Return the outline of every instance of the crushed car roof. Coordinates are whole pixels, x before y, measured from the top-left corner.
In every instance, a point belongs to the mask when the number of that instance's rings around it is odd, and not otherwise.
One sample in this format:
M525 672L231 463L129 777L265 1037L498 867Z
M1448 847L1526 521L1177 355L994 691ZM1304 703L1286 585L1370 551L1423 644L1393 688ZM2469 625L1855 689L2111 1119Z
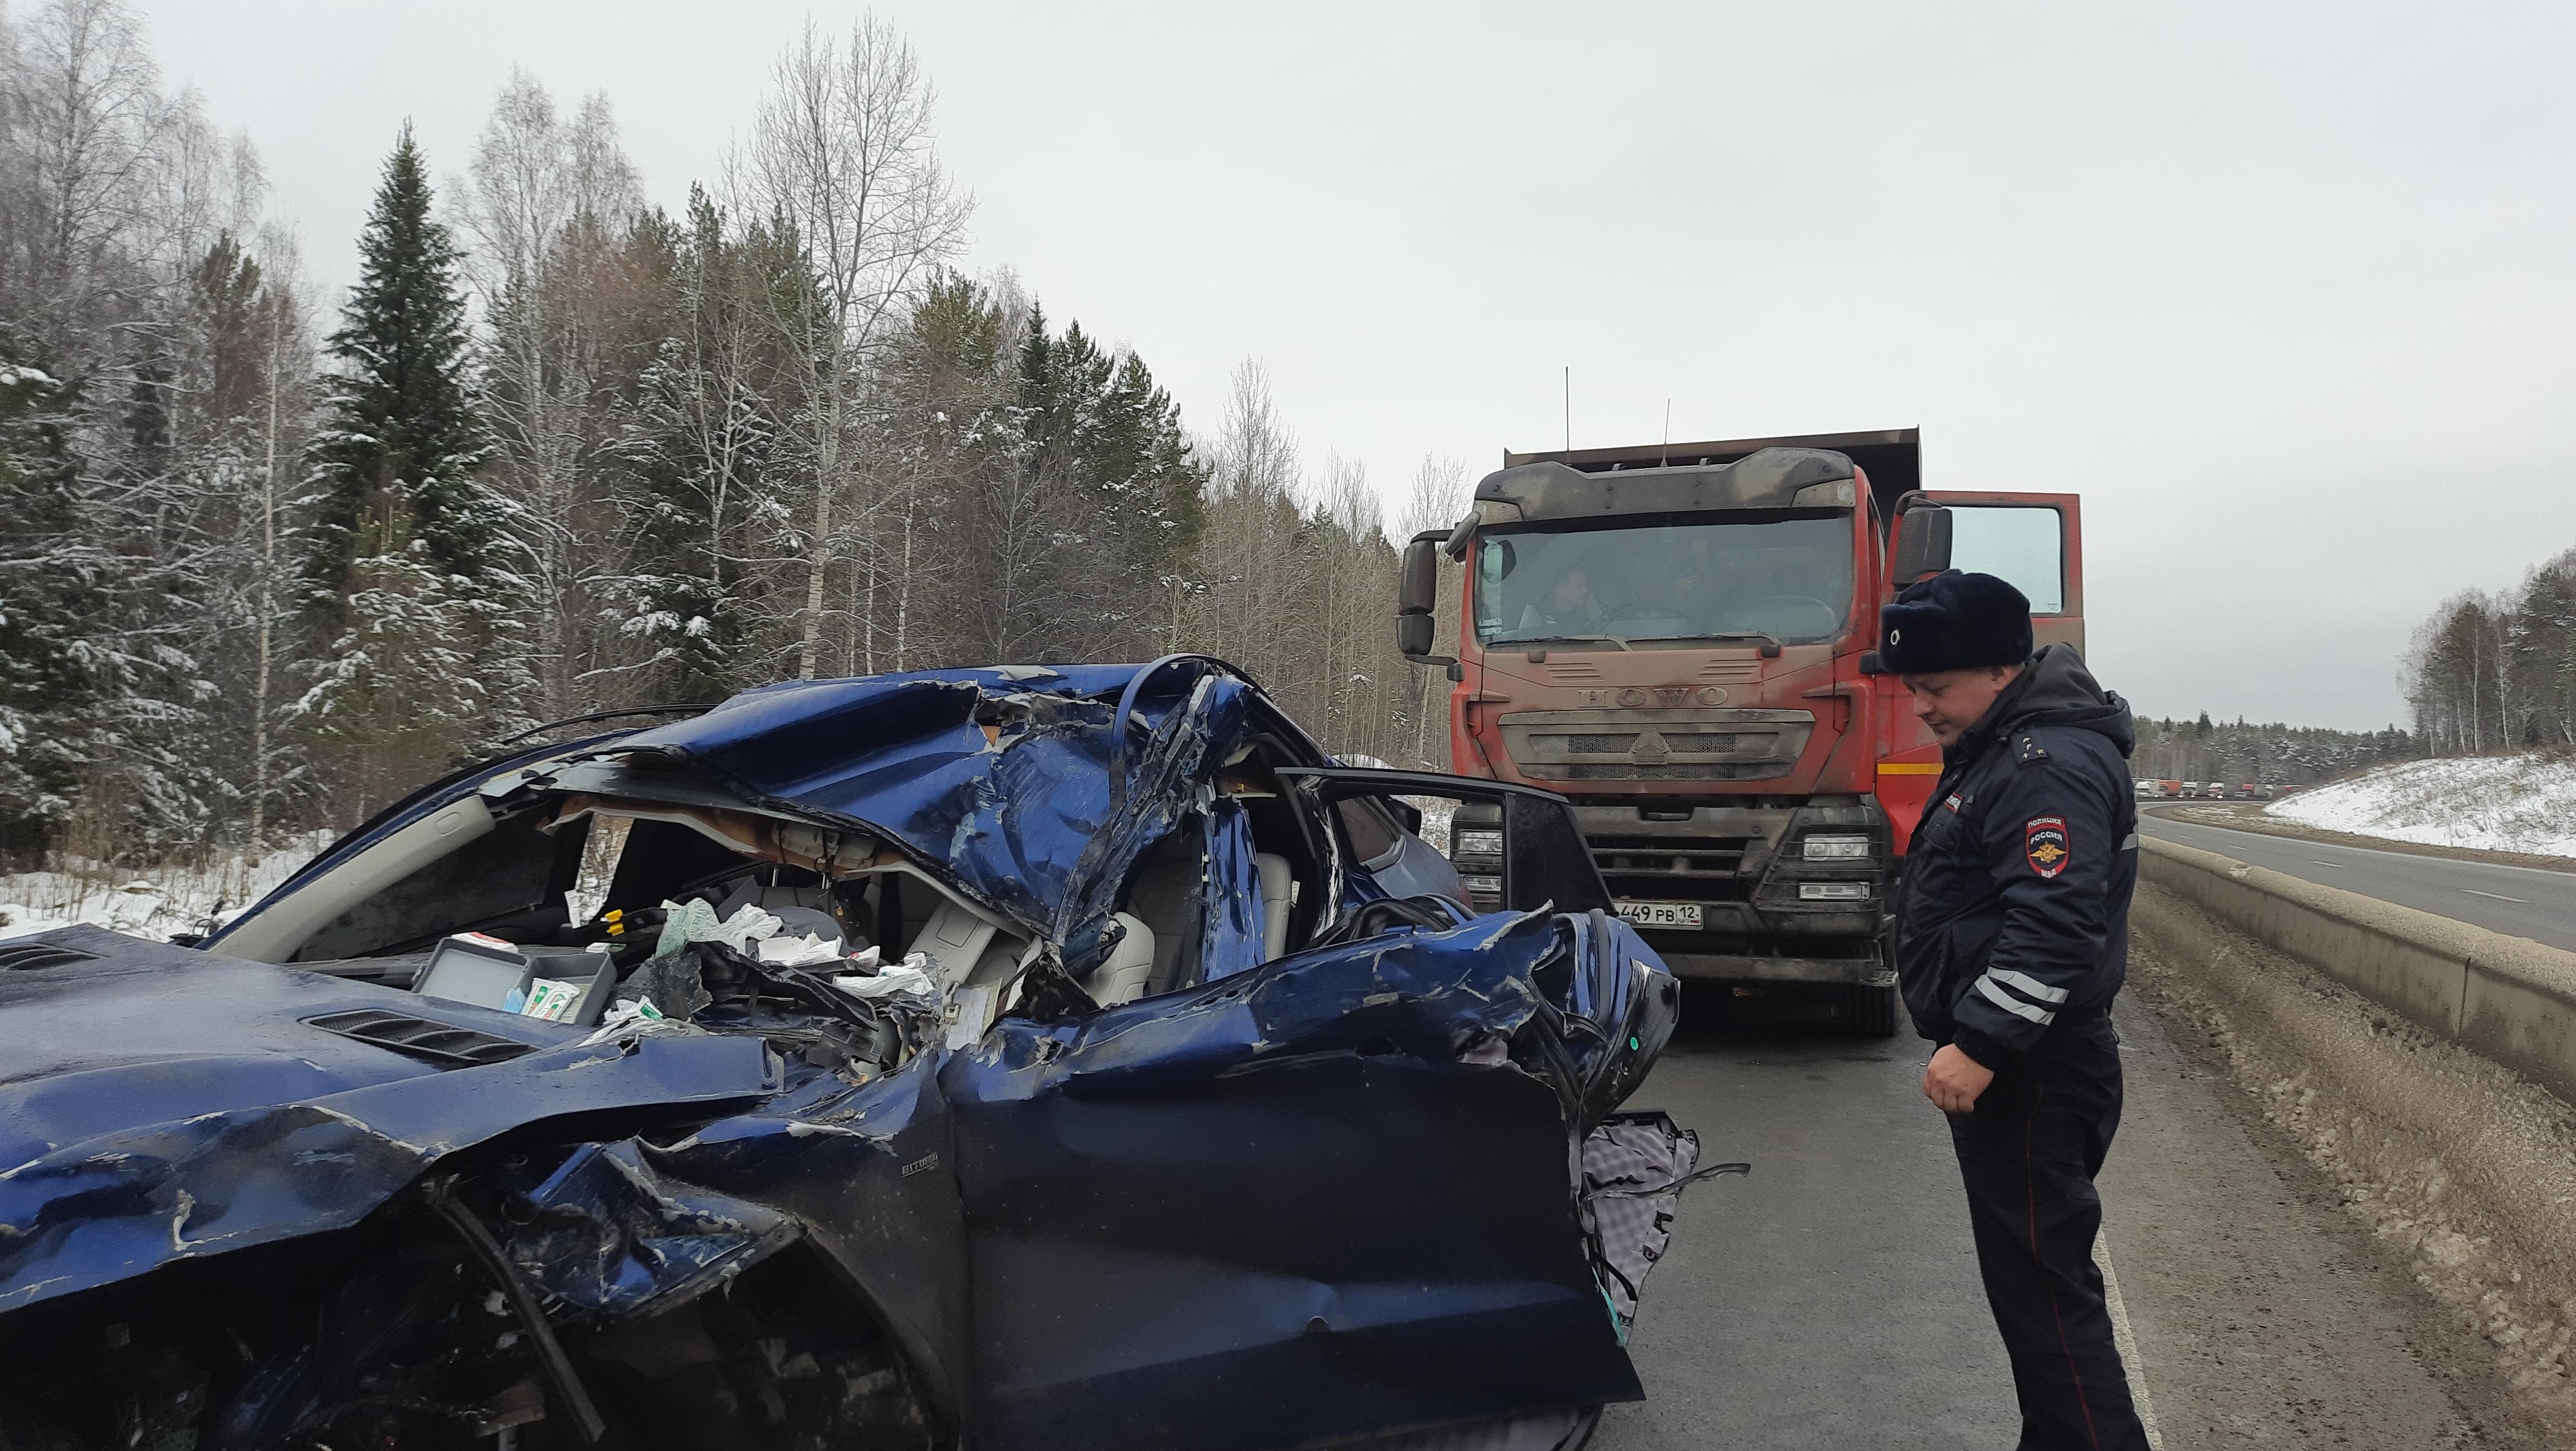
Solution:
M1007 917L1057 942L1076 972L1098 958L1111 899L1136 855L1188 808L1215 767L1253 735L1268 738L1313 764L1332 759L1232 666L1205 657L1174 656L1146 665L998 666L786 683L746 691L689 720L525 753L510 765L538 783L547 767L597 757L682 761L727 783L751 803L852 826L888 839ZM372 841L432 808L436 798L425 791L363 826L206 942L212 948L262 910Z

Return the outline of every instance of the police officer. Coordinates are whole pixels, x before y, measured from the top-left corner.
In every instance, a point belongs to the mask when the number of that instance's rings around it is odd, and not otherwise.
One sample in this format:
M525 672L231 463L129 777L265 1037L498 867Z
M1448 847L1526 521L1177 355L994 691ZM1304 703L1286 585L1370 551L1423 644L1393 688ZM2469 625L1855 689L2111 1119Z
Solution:
M1988 575L1952 571L1911 586L1881 612L1881 664L1911 692L1914 710L1943 746L1944 770L1910 843L1896 939L1900 983L1918 1032L1938 1045L1923 1078L1924 1093L1948 1115L1988 1299L2011 1360L2022 1419L2021 1450L2141 1451L2147 1445L2114 1344L2101 1276L2091 1256L2102 1213L2094 1181L2119 1122L2123 1079L2109 1010L2126 974L2127 918L2138 863L2128 707L2096 684L2071 645L2033 652L2027 599L2009 583Z

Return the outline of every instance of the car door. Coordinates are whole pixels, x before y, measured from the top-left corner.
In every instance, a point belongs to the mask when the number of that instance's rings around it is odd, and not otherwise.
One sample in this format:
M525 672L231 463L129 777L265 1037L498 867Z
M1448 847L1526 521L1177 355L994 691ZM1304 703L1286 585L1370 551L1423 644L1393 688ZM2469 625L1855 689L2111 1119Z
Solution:
M967 1220L974 1318L976 1443L1061 1450L1157 1446L1229 1451L1305 1444L1391 1426L1481 1420L1634 1398L1639 1392L1590 1261L1568 1165L1600 1032L1574 1033L1532 983L1614 1015L1593 988L1644 947L1597 913L1487 915L1441 930L1410 928L1299 951L1221 980L1054 1023L1009 1017L943 1067ZM1321 822L1327 792L1401 788L1403 772L1291 771ZM1531 891L1554 879L1532 866Z

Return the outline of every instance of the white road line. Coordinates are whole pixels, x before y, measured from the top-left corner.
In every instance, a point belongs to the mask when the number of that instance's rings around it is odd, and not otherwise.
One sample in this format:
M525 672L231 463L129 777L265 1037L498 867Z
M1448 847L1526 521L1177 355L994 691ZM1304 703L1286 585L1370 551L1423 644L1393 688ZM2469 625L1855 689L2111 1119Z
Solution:
M2426 856L2421 854L2352 846L2329 842L2309 842L2311 848L2342 851L2378 857L2413 856L2418 860L2444 863L2482 871L2536 874L2562 879L2576 874L2562 870L2444 856ZM2156 820L2178 828L2225 832L2233 835L2265 837L2278 842L2295 839L2274 833L2148 815L2140 817L2142 824Z
M2507 902L2528 905L2526 899L2516 898L2499 894L2472 889L2461 888L2464 893Z
M2103 1278L2107 1308L2111 1319L2116 1350L2126 1371L2133 1402L2151 1451L2164 1451L2161 1433L2153 1408L2142 1358L2135 1340L2107 1247L2107 1232L2097 1231L2093 1247L2093 1259Z
M2348 869L2348 864L2323 861L2318 859L2307 859L2314 864L2328 866L2337 869Z

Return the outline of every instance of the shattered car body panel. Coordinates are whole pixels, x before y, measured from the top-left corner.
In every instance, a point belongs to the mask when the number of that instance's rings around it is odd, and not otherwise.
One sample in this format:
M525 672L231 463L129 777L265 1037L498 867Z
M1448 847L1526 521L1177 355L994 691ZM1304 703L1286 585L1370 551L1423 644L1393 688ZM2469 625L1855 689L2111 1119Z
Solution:
M1450 896L1391 896L1365 863L1423 858L1384 850L1410 808L1370 799L1249 683L1214 661L1144 667L1010 667L771 687L684 722L533 751L421 792L349 838L197 950L76 928L46 936L58 959L0 982L0 1443L79 1446L183 1432L205 1448L347 1441L654 1445L1291 1446L1414 1428L1566 1414L1639 1394L1613 1307L1636 1297L1600 1242L1581 1153L1668 1035L1678 994L1658 959L1600 903L1536 901L1477 917ZM429 948L464 930L535 947L593 943L634 986L692 972L707 1001L687 1019L562 1025L409 991ZM690 899L869 945L865 960L804 968L720 944L619 937L620 923ZM923 990L873 990L901 953Z
M1639 1388L1606 1323L1566 1187L1564 1126L1551 1085L1512 1066L1471 1062L1476 1045L1509 1041L1544 1009L1530 975L1569 944L1557 919L1485 918L1445 933L1390 934L1201 988L1177 1004L1137 1003L1068 1025L1007 1021L969 1057L948 1066L975 1269L977 1348L986 1426L1008 1444L1082 1447L1239 1445L1255 1425L1267 1444L1299 1444L1369 1425L1437 1422L1493 1413L1498 1386L1563 1406L1636 1398Z

